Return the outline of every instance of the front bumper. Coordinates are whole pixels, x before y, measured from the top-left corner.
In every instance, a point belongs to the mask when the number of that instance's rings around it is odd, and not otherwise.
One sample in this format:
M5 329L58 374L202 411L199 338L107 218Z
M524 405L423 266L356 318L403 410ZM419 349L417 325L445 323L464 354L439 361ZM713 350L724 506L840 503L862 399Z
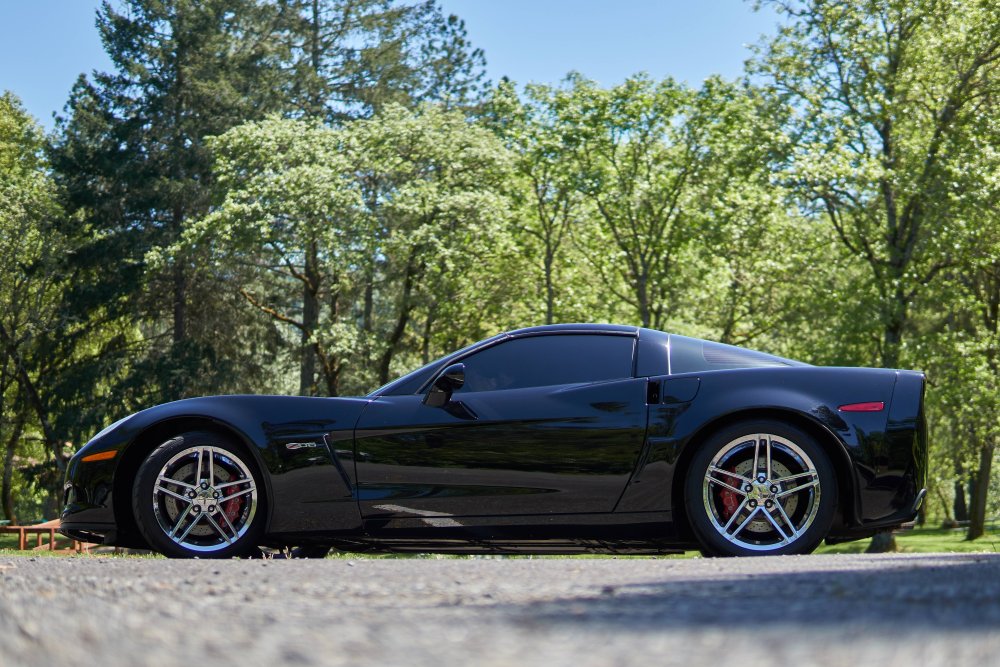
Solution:
M117 539L117 528L115 524L100 524L69 522L61 522L59 532L66 537L82 542L106 545L112 545L116 543Z
M110 460L85 462L81 461L86 450L81 450L69 462L63 489L63 509L60 516L60 532L67 537L82 541L104 544L112 544L117 534L117 529L114 511L114 475L117 457Z

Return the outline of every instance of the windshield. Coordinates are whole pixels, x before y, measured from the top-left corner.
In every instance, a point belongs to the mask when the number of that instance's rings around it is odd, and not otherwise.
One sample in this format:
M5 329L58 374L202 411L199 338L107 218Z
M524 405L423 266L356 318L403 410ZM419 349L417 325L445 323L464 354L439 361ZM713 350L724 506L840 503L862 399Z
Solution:
M462 356L470 350L508 336L505 332L492 337L470 344L454 352L429 363L370 392L366 397L370 398L385 395L400 395L417 393L430 379L437 371L453 359Z

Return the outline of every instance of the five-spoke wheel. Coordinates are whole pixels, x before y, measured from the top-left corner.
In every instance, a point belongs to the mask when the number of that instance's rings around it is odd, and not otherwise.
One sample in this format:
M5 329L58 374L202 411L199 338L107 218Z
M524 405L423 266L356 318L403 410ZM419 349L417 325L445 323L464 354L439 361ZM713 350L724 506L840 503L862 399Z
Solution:
M688 517L705 553L716 555L752 555L810 553L826 534L832 521L837 502L836 482L828 457L811 436L789 425L774 421L761 420L737 424L720 431L703 443L691 463L685 485L685 498Z
M140 467L133 490L133 510L141 531L153 548L169 556L182 557L227 557L247 554L255 547L262 523L260 507L262 499L259 478L255 473L253 459L227 440L208 432L190 432L172 439L159 446Z

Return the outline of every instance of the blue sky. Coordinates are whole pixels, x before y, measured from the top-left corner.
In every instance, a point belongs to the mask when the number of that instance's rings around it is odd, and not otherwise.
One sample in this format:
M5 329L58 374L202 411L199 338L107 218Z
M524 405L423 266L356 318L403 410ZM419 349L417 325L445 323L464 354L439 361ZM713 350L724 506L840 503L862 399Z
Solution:
M556 83L574 69L604 85L613 85L634 72L645 71L657 78L669 75L695 85L714 72L730 78L739 76L750 53L746 46L775 31L778 19L769 9L754 13L751 3L740 0L439 0L445 12L457 14L464 19L471 42L486 52L488 76L495 81L505 75L522 84L527 82ZM52 112L61 111L77 75L110 68L93 23L99 0L0 0L0 90L12 90L47 129L53 127Z

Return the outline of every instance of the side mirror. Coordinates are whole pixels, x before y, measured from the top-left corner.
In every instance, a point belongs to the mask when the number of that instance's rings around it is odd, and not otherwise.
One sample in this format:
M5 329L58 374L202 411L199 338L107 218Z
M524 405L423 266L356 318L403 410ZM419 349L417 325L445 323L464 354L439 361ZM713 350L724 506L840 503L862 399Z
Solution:
M442 407L448 403L453 392L464 386L465 378L465 366L460 362L447 367L435 379L430 390L423 400L425 404L432 407Z

